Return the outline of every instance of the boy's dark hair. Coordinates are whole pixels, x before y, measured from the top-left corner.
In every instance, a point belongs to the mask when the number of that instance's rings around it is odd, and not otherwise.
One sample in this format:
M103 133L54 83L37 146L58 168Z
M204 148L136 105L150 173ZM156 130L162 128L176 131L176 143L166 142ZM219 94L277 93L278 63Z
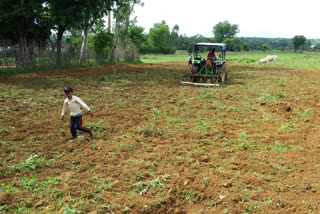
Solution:
M73 90L71 86L68 86L64 87L64 92L67 93L69 92L73 92Z

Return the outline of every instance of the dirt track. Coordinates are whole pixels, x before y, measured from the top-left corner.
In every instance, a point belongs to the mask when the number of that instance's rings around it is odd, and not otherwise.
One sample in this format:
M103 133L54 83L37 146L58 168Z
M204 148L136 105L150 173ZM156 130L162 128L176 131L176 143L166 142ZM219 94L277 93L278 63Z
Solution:
M273 66L248 66L229 63L230 74L226 86L209 89L178 85L182 75L188 68L185 63L169 63L107 66L62 70L46 71L0 78L0 122L1 155L0 172L1 187L0 196L0 206L7 206L9 213L17 212L18 205L30 212L62 213L66 206L87 213L267 213L320 213L320 193L319 96L320 77L317 71ZM62 90L64 85L72 85L75 89L75 94L85 101L95 114L92 118L84 114L84 124L93 127L95 137L81 139L70 142L70 133L67 120L59 121L64 95ZM10 170L10 166L17 166L34 154L47 159L47 165L43 163L35 170ZM54 178L55 182L50 183L48 178Z

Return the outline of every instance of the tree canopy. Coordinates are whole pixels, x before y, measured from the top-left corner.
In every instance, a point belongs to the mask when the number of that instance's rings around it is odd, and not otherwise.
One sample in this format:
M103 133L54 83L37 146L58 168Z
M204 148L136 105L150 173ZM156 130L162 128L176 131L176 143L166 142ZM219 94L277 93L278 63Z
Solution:
M303 48L305 43L307 40L305 36L301 35L296 35L292 40L292 42L295 52L299 51L298 50L302 51Z
M236 34L239 33L239 27L237 24L233 24L233 25L228 22L230 21L223 21L225 22L220 22L213 27L213 31L212 31L214 35L214 38L216 42L221 42L225 39L227 38L231 38L235 37Z

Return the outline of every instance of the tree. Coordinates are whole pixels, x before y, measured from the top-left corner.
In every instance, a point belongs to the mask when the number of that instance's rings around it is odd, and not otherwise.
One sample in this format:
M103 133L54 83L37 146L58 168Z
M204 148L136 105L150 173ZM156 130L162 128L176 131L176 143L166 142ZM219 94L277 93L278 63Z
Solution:
M17 57L16 55L16 67L31 67L35 66L34 48L36 44L39 39L45 40L49 37L50 33L50 28L51 26L46 14L45 1L39 0L22 0L18 1L14 0L1 0L0 3L0 38L9 40L13 45L18 44L19 46L19 52Z
M71 29L73 27L79 26L80 24L80 20L82 12L82 5L80 0L79 1L69 0L49 0L48 3L49 3L49 7L50 17L54 24L54 30L56 31L57 37L57 47L56 64L57 66L61 66L62 48L62 40L64 32Z
M73 29L84 30L84 41L82 47L82 63L85 59L85 54L87 46L88 37L88 33L91 27L97 20L103 16L115 0L97 0L93 1L89 0L47 0L50 12L50 17L54 23L54 28L57 33L57 56L56 63L59 67L61 64L61 58L62 38L64 33L69 30Z
M270 46L268 44L264 43L262 45L262 50L265 51L269 50L270 48Z
M121 10L121 2L119 1L116 2L116 6L113 10L113 12L115 20L115 26L114 30L115 38L113 47L112 47L109 59L109 62L113 63L115 60L115 52L117 48L119 40L119 34L118 30L119 22L120 15L119 14Z
M239 26L236 24L232 25L228 22L230 21L223 21L225 22L220 22L216 25L213 28L214 40L217 42L222 42L224 39L229 38L233 38L238 32L239 34Z
M292 39L292 43L295 51L296 53L299 49L302 52L303 47L306 41L307 40L305 36L301 35L297 35Z
M290 45L288 40L286 39L281 39L278 44L278 47L280 50L284 50L289 48L289 44Z
M223 40L223 44L224 42L227 46L227 50L230 50L228 51L232 50L232 48L233 38L227 38Z
M80 63L83 64L86 62L87 55L88 37L90 28L109 11L110 11L112 1L106 0L94 0L96 1L89 0L85 0L82 5L83 9L82 14L82 18L80 21L80 28L83 32L83 39L80 56Z
M141 43L146 41L146 38L144 34L143 35L144 28L142 27L136 26L135 24L131 24L129 28L128 38L129 42L133 44L134 45L140 45Z
M103 20L99 20L99 21L93 30L94 33L92 41L93 45L93 47L96 57L96 61L99 62L106 62L103 60L107 58L106 56L111 48L113 44L114 35L110 33L105 28L105 26Z
M157 53L168 53L170 52L170 48L169 43L168 45L170 35L169 28L166 24L165 21L160 22L162 23L155 23L153 26L153 28L150 28L149 33L149 43L153 48L154 46L154 51Z
M126 3L123 8L125 15L125 23L124 32L123 45L124 57L125 61L127 59L127 55L128 39L129 31L130 21L130 17L134 10L134 6L137 5L135 4L143 6L144 4L139 1L141 0L126 0ZM132 22L131 24L133 25L137 22L135 17Z
M177 43L179 38L179 26L177 25L175 25L171 31L170 36L170 45L172 46L176 46Z

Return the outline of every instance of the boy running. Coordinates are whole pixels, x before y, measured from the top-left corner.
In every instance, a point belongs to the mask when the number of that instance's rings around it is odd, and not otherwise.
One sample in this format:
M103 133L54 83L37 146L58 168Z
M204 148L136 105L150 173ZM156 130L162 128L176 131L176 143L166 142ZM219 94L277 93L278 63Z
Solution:
M77 130L89 133L91 137L92 135L92 130L88 128L82 126L82 114L80 109L80 105L87 110L89 115L92 116L94 115L91 112L89 107L78 97L73 95L73 90L71 86L66 86L64 89L65 94L67 98L66 98L64 102L61 117L62 121L66 112L67 106L69 107L71 113L70 116L70 130L72 135L72 139L75 139L77 136Z

